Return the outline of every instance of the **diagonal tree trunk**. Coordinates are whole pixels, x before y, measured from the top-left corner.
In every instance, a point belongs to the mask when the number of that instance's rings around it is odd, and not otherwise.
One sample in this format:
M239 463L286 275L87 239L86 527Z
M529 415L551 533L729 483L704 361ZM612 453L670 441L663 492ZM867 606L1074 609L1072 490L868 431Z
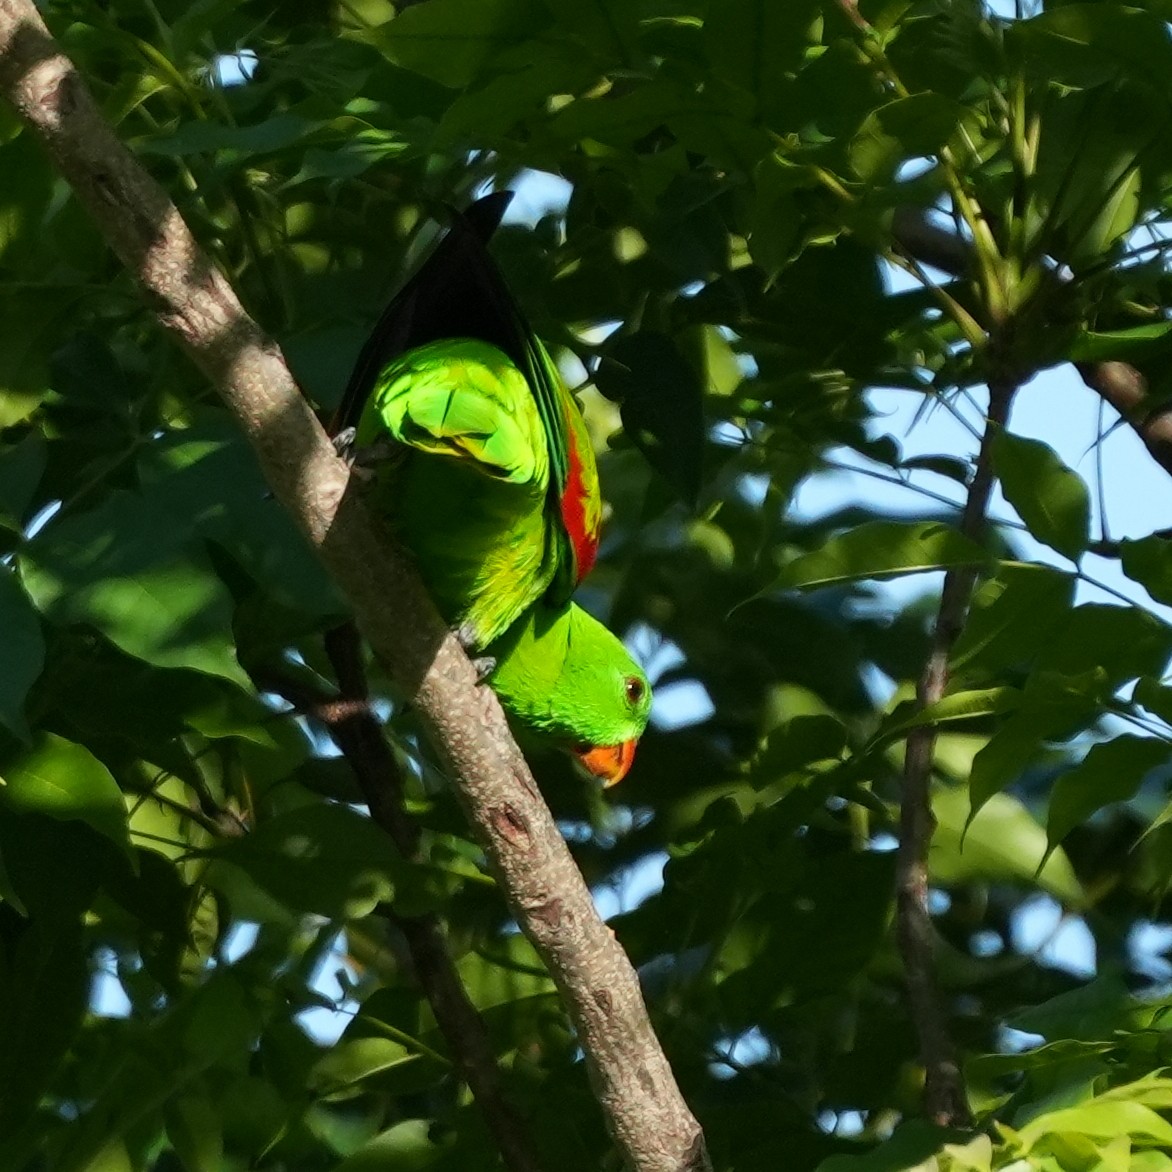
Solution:
M347 492L348 474L297 388L277 347L246 314L223 276L202 253L174 205L114 135L74 67L53 40L31 0L0 0L0 90L45 147L124 264L138 277L160 321L212 382L256 451L275 497L291 512L343 592L374 651L414 704L455 785L467 816L519 923L549 967L576 1028L594 1088L614 1140L630 1167L641 1172L702 1172L710 1167L702 1131L683 1100L647 1015L635 972L620 945L598 916L587 888L511 736L494 693L477 685L474 669L439 617L412 569L393 549L362 502Z

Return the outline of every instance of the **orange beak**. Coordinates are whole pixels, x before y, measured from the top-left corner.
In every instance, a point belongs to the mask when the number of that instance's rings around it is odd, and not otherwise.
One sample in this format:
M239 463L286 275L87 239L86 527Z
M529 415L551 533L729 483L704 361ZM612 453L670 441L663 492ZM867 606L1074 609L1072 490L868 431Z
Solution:
M634 759L637 742L633 739L617 745L609 746L585 746L575 747L572 751L575 757L591 775L601 779L605 788L609 788L622 780L630 769Z

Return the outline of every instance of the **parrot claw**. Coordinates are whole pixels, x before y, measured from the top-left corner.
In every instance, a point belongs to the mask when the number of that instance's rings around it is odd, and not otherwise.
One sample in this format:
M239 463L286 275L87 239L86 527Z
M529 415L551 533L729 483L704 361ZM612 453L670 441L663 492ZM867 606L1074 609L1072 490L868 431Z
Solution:
M485 683L488 678L497 667L497 658L490 656L475 657L471 662L476 672L478 686Z
M361 448L355 447L356 427L347 427L334 436L332 442L336 452L356 477L366 482L373 479L379 465L389 462L399 454L403 445L382 439Z
M471 656L477 649L479 641L475 626L470 622L465 621L453 629L453 633L464 651Z
M332 443L337 455L349 465L353 464L355 458L354 453L354 444L356 437L356 427L350 426L342 430L332 437Z

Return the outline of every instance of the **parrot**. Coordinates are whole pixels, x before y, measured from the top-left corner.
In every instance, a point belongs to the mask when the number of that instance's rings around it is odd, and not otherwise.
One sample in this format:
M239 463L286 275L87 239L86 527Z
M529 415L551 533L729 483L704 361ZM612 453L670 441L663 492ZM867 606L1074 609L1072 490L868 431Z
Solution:
M484 197L453 217L446 235L386 308L358 356L332 425L336 445L370 482L366 491L400 543L410 552L435 603L523 733L569 752L588 773L610 786L627 775L653 699L646 675L616 636L570 598L594 563L600 538L601 504L594 453L581 411L545 348L526 322L486 246L513 194L504 190Z

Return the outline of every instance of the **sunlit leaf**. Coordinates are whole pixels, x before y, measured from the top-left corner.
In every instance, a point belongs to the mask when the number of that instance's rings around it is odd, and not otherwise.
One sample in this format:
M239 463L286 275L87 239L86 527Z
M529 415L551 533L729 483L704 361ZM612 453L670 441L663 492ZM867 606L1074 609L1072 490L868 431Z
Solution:
M1002 491L1036 538L1068 557L1076 559L1084 552L1089 540L1090 508L1088 493L1082 479L1063 464L1051 447L1039 441L1021 437L1005 431L999 431L994 438L992 449L993 465L1001 483Z
M949 526L935 522L871 521L831 538L817 550L796 557L784 567L774 585L783 588L808 588L863 579L878 579L912 573L986 563L988 556L980 547Z
M114 842L129 854L130 846L122 792L108 770L85 747L46 732L39 736L31 749L4 768L4 786L0 791L0 801L16 812L44 814L60 820L77 820L85 823Z
M97 629L125 652L162 667L186 667L224 677L245 687L251 686L233 654L231 632L232 601L204 553L176 519L137 495L118 491L92 511L56 518L27 546L20 559L22 581L37 608L55 624L85 624Z
M937 94L922 93L899 98L880 107L867 117L848 146L850 162L856 173L864 180L889 180L903 161L935 153L955 132L964 114L964 107L952 100Z
M1067 905L1079 905L1084 898L1082 888L1066 855L1060 849L1047 855L1047 833L1023 804L1008 794L995 794L969 823L968 801L963 787L938 787L933 794L932 805L938 824L930 845L929 866L933 882L946 885L962 885L975 882L1016 884L1026 888L1036 884Z

